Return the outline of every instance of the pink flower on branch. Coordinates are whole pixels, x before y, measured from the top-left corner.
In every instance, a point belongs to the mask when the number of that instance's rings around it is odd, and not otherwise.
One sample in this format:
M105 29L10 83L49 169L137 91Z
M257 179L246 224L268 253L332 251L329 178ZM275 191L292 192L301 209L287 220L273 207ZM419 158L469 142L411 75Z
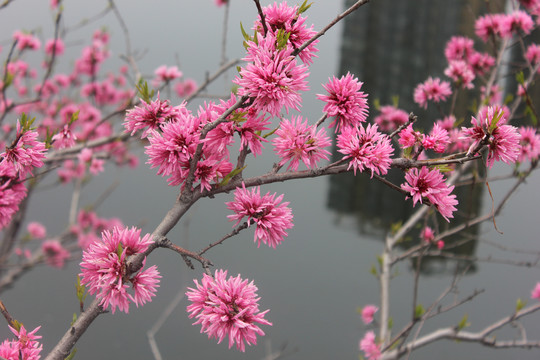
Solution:
M369 108L367 100L368 95L360 90L363 84L355 77L351 73L346 73L348 74L338 79L334 76L327 84L322 86L327 90L328 95L317 94L317 98L326 103L323 109L330 116L336 119L330 124L330 128L335 125L336 132L345 127L355 127L366 120Z
M182 104L178 107L173 107L170 105L168 100L160 101L159 94L157 99L149 103L147 103L141 100L141 105L137 106L127 111L125 120L123 124L127 132L131 132L132 135L139 130L143 130L141 138L147 137L149 132L159 128L164 123L170 121L177 120L181 114L187 112Z
M273 34L269 33L264 37L257 32L257 41L248 41L248 54L243 60L249 62L240 72L239 76L233 82L240 86L238 90L238 95L252 98L253 108L260 112L266 112L276 117L284 106L287 114L290 108L298 110L302 100L299 92L308 90L306 78L309 74L305 65L299 65L292 54L293 50L289 48L282 48L277 45L277 39Z
M216 338L220 344L228 336L230 349L236 342L236 348L245 353L245 342L249 345L257 343L257 335L263 336L264 332L258 325L273 325L264 317L269 310L259 311L257 287L246 279L242 279L239 275L227 278L227 270L216 270L214 278L204 273L201 283L194 279L196 288L188 288L186 295L191 303L187 308L190 317L198 320L192 325L201 324L201 332L207 333L209 338Z
M249 224L255 223L256 227L254 240L260 246L261 242L273 248L280 244L287 235L286 230L292 228L293 224L292 221L293 217L291 209L287 207L288 202L279 203L283 200L283 194L275 198L276 194L270 195L269 191L266 195L261 197L260 192L260 187L252 188L250 192L243 183L241 188L236 188L234 201L226 203L227 207L236 214L228 215L230 221L236 220L235 227L239 224L245 216Z
M43 253L45 257L45 262L50 266L57 268L62 268L64 265L66 260L69 259L70 255L69 251L66 250L58 240L48 240L43 242L41 248Z
M377 345L375 341L375 335L373 331L368 331L360 341L359 346L360 350L363 351L365 356L367 360L378 360L381 356L380 345Z
M127 262L130 256L144 252L152 242L152 237L148 234L141 238L139 229L133 228L120 228L116 227L109 231L103 231L101 241L96 241L89 245L87 249L83 251L83 256L81 264L81 284L86 285L90 294L95 294L105 310L110 306L113 314L117 307L128 314L130 301L134 302L138 306L150 301L155 294L159 283L160 276L155 265L144 270L146 257L141 268L136 274L128 272ZM127 293L131 284L133 294Z
M456 210L455 206L458 202L455 195L450 194L455 187L446 185L442 173L436 168L430 170L427 166L419 169L415 168L410 169L405 176L406 183L401 184L401 188L409 193L413 200L413 206L418 202L422 203L424 198L428 200L448 222L453 216L453 212Z
M348 127L344 128L337 138L338 153L339 152L345 155L343 159L349 159L349 163L348 170L352 167L355 175L357 170L363 172L365 168L371 170L371 174L383 175L387 173L391 163L391 156L393 152L393 148L390 140L387 135L378 132L377 125L369 125L365 128L361 125L357 128Z
M276 132L277 137L273 141L276 153L282 158L278 165L282 166L290 160L291 160L287 170L292 169L296 171L298 168L300 160L309 168L313 169L321 159L328 160L329 152L323 148L331 145L330 140L323 129L317 130L314 125L308 127L307 119L303 121L301 116L296 117L292 116L291 120L282 120L280 127Z
M18 330L10 326L8 326L17 339L10 341L6 340L0 344L0 355L3 359L10 360L17 360L21 359L26 360L40 360L40 353L43 347L37 340L42 338L40 335L36 335L36 333L40 328L40 326L28 333L23 324Z
M420 84L415 88L414 93L414 101L418 104L425 109L427 108L427 102L432 101L438 103L447 99L452 93L450 86L450 83L446 81L442 81L438 78L433 79L431 76L425 82Z
M366 325L371 323L373 322L374 314L378 311L378 307L374 305L367 305L362 308L361 314L362 320Z

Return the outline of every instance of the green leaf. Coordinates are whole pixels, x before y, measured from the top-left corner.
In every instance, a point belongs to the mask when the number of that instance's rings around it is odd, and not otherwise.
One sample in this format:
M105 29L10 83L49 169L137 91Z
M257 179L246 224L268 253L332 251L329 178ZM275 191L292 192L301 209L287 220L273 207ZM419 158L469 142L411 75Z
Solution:
M527 104L526 108L525 109L525 115L529 115L531 119L532 124L536 127L538 120L533 110L530 105Z
M415 319L418 319L422 317L423 314L424 316L425 310L422 304L418 304L415 308Z
M372 265L370 271L371 274L375 276L379 275L378 274L378 273L377 269L375 265Z
M526 303L526 301L524 301L520 298L518 298L516 302L516 312L518 312L525 307Z
M470 323L466 320L468 320L468 315L466 314L464 314L463 318L461 320L458 325L458 332L466 327L470 326Z
M71 325L70 323L71 327L76 321L78 317L76 313L74 313L72 318Z
M79 301L80 304L83 304L86 297L87 296L86 289L85 285L81 284L79 275L78 277L77 275L76 291L77 297Z
M150 103L154 95L154 90L149 91L148 84L145 80L141 79L140 78L139 82L136 86L137 89L140 97L144 102L149 103Z
M388 328L391 329L392 329L393 325L393 318L391 317L389 317L388 322Z
M499 122L503 115L503 111L499 109L495 115L494 113L494 115L489 128L489 133L491 134L497 127L498 122Z
M240 21L240 24L242 35L245 41L247 42L252 40L250 36L250 34L249 36L243 27L243 25Z
M440 165L435 165L434 168L437 168L439 171L443 173L453 171L449 164L438 164Z
M525 79L523 71L518 72L515 76L515 78L518 83L522 85L525 83Z
M373 105L376 110L380 110L381 106L379 97L378 99L377 97L375 100L374 98Z
M393 96L392 97L392 103L395 108L398 108L399 102L399 95L395 95Z
M72 360L74 357L77 351L77 350L75 347L71 352L65 359L66 360Z
M248 165L246 165L241 168L237 168L233 169L230 173L228 173L218 185L218 186L222 186L227 185L231 178L235 176L244 170L247 166Z
M76 120L78 120L79 115L80 111L80 110L75 111L77 112L72 113L71 119L70 120L68 124L69 125L73 124Z
M305 0L302 4L298 9L297 11L297 15L299 15L303 13L309 9L313 3L314 2L307 4L307 0Z

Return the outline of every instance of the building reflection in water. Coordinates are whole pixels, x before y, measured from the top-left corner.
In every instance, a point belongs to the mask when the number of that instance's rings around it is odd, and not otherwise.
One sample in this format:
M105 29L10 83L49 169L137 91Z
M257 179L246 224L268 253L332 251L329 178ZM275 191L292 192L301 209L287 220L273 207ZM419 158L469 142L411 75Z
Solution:
M416 85L426 80L428 76L444 78L443 72L446 65L444 50L446 43L453 35L460 34L474 38L474 15L482 12L486 2L479 0L410 0L405 1L379 0L369 3L344 20L339 74L353 73L364 83L362 90L369 94L371 118L377 115L373 105L376 98L383 105L392 104L392 98L398 96L400 108L419 116L415 128L429 129L441 116L433 106L426 112L413 102L413 92ZM392 225L406 220L414 210L411 200L405 201L403 195L376 181L371 180L369 172L355 176L349 173L331 177L328 198L328 207L336 212L338 220L344 216L354 216L360 233L375 235L382 238ZM453 222L465 221L479 212L483 185L471 185L454 190L460 203L459 212ZM442 258L430 258L423 261L422 272L428 274L455 271L455 265ZM457 255L474 255L478 243L474 240L450 250ZM455 113L470 116L467 109L472 105L467 101L472 98L469 92L469 98L458 98ZM444 240L448 244L462 240L466 237L474 238L479 228L475 227L457 237ZM403 173L393 168L386 178L396 184L403 183ZM402 246L409 247L419 242L419 227L409 241L403 242ZM490 7L502 9L504 1L490 1ZM461 262L458 266L470 266L474 272L474 265ZM346 0L344 5L348 7L356 1ZM441 220L438 225L445 227L447 221ZM342 156L334 151L334 160Z

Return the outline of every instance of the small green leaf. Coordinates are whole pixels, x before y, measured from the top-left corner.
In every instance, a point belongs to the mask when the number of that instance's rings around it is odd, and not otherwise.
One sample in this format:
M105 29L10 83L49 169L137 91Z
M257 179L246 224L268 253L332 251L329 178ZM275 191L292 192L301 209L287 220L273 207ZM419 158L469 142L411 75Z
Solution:
M466 320L468 320L468 316L466 313L461 320L458 325L458 332L466 327L470 326L470 323Z
M377 269L375 265L372 265L370 271L371 274L375 276L379 275L378 274L378 273Z
M77 119L78 120L79 115L80 111L80 110L75 111L77 112L72 113L71 119L70 120L68 124L70 125L74 123Z
M138 91L140 97L144 102L149 103L150 103L154 95L154 90L149 91L148 84L145 80L141 79L140 79L139 83L136 87Z
M395 108L398 108L399 102L399 95L395 95L393 96L392 97L392 103Z
M21 323L17 320L13 319L13 322L10 324L17 332L20 331L22 324L23 323Z
M391 329L392 329L393 325L393 318L391 317L389 317L388 322L388 328Z
M222 186L227 185L231 178L235 176L244 170L247 166L248 165L246 165L241 168L237 168L233 169L230 173L228 173L218 185L218 186Z
M376 110L380 110L381 106L379 97L378 99L377 97L375 100L374 98L373 105Z
M72 318L71 325L70 323L71 327L76 321L78 317L76 313L74 313Z
M247 33L243 27L243 25L240 21L240 24L242 35L246 42L250 41L252 40L250 36Z
M425 310L422 304L418 304L415 308L415 319L418 319L422 317L423 314L424 316Z
M443 173L453 171L449 164L441 164L433 166L439 170L439 171Z
M524 301L520 298L518 298L516 302L516 312L518 312L525 307L526 303L526 301Z
M527 105L525 109L525 115L529 115L529 116L531 119L532 124L536 127L536 126L538 122L537 118L533 110L530 105L527 104Z
M378 254L377 259L378 263L381 268L382 268L383 264L383 257L379 255Z
M523 85L525 82L525 77L523 71L519 71L515 76L516 81L520 84Z
M72 360L74 357L77 351L77 350L75 347L71 352L65 359L66 360Z
M299 15L303 13L309 9L313 3L314 2L307 4L307 0L305 0L302 4L298 9L297 11L297 15Z

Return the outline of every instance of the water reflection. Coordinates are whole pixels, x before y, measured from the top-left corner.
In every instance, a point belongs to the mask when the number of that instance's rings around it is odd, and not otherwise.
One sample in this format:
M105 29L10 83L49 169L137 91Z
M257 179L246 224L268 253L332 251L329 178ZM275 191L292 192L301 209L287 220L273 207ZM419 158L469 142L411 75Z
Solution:
M447 113L449 104L444 104L439 110L432 106L426 111L414 104L412 95L416 85L426 80L428 76L442 76L446 62L444 48L451 36L459 33L474 38L474 15L484 10L485 1L467 1L425 0L403 1L382 0L370 3L362 10L354 13L344 21L339 73L353 72L364 84L362 90L369 92L372 115L377 111L372 107L376 99L381 105L392 104L394 97L398 99L400 108L419 116L415 128L431 128L434 121L441 118L441 114ZM367 173L355 177L351 173L331 177L328 195L327 206L338 214L338 219L345 214L354 215L359 233L376 234L382 237L391 226L408 218L414 210L410 201L404 201L403 195L376 181L372 181ZM453 224L466 221L478 213L481 203L483 185L473 185L455 189L460 207ZM471 256L475 254L477 242L472 240L454 248L451 244L462 243L466 238L475 239L478 232L478 227L472 227L464 234L445 239L449 251L456 256ZM448 271L455 271L454 262L450 265L443 257L429 257L422 260L421 271L426 274L444 273ZM470 117L470 92L467 99L458 97L454 114ZM396 184L403 183L403 172L393 169L388 174L386 178ZM408 240L400 245L405 248L418 244L420 228L416 228ZM503 0L490 2L490 6L502 8L504 4ZM467 262L458 262L458 267L469 266L473 272L476 266ZM443 231L447 223L439 220L439 231ZM347 0L344 6L351 6L355 1ZM334 160L342 156L334 151Z

